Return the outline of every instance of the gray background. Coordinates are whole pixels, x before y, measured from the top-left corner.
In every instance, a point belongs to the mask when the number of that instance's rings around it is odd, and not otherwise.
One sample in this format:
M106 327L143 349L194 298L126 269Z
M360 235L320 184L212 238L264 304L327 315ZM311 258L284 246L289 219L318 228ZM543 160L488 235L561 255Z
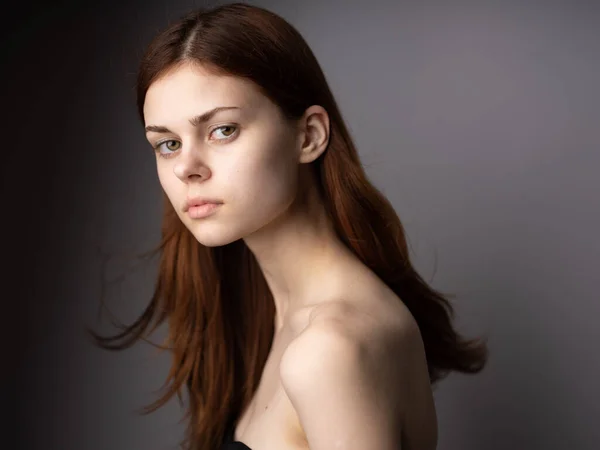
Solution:
M435 288L456 294L457 328L466 335L489 334L490 360L485 372L473 377L452 373L435 392L439 423L439 449L596 449L600 440L598 302L599 258L600 124L600 8L597 2L458 1L264 1L247 2L273 9L297 27L318 57L357 145L370 179L390 198L407 230L415 266ZM63 2L59 7L14 16L12 27L4 33L1 90L4 112L2 174L5 246L11 254L5 276L17 289L4 293L7 316L4 342L16 384L2 394L16 402L4 426L18 438L16 449L154 450L174 448L183 435L182 414L175 400L151 416L136 416L135 409L151 402L167 374L169 359L145 343L118 354L95 349L83 337L86 323L111 332L106 320L96 325L102 267L96 244L109 253L143 252L158 242L161 204L153 157L135 113L133 88L139 55L156 30L200 2L166 0L115 4ZM124 322L134 319L150 299L154 266L147 264L109 291L109 306ZM108 275L113 278L133 265L125 255L112 260ZM159 342L165 330L159 330L153 341Z

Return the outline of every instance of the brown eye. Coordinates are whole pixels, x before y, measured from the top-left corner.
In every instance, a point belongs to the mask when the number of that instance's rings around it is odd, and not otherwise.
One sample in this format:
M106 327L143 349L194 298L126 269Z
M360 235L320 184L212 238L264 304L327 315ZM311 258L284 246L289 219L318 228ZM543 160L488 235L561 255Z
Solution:
M170 140L165 142L167 148L171 151L175 151L179 149L179 147L174 148L172 147L177 146L180 144L179 142L174 140Z
M217 137L211 140L218 141L227 141L235 135L238 127L231 125L221 126L216 128L211 132L211 136L218 132ZM219 137L218 135L219 134L223 137Z
M158 154L162 157L169 157L180 148L181 142L174 140L166 140L156 144L154 148Z

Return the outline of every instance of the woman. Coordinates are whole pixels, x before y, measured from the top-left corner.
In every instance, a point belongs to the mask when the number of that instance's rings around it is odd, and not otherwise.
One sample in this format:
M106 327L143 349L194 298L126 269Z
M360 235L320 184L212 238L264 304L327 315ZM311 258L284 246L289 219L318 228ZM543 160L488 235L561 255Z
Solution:
M208 450L226 449L397 450L434 450L437 442L437 422L431 387L451 371L476 374L484 367L488 352L484 341L461 339L451 324L453 309L447 300L423 281L410 263L403 228L392 206L367 179L350 136L318 62L300 34L279 16L258 7L236 3L209 10L193 11L154 38L142 60L137 82L138 108L148 141L155 151L158 176L165 199L159 272L154 297L139 320L114 338L95 337L104 348L125 348L152 332L164 320L169 324L168 346L174 355L166 394L147 410L153 411L185 388L188 394L186 448Z

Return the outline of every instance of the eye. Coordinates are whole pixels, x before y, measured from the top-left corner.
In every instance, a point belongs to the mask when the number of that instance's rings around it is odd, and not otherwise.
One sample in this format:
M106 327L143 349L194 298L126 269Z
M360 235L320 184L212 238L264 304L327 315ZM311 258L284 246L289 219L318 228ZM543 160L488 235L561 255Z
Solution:
M175 152L176 151L180 149L181 143L178 141L171 139L167 140L165 140L158 143L154 146L155 150L157 150L160 154L161 156L166 157L170 157L169 153ZM168 151L167 153L163 153L159 151L164 145Z
M218 141L226 141L233 137L237 131L237 127L233 125L224 125L226 126L221 126L216 128L212 131L210 135L212 136L214 132L221 131L222 136L223 134L224 136L225 137L216 139ZM224 134L222 130L226 131Z
M160 157L167 158L173 157L175 152L181 149L181 142L173 139L166 139L155 144L153 148L159 153ZM213 129L210 134L211 137L216 132L220 132L223 137L214 139L210 139L218 144L222 144L231 140L238 134L238 127L234 125L224 125ZM166 149L166 151L161 151L162 149Z

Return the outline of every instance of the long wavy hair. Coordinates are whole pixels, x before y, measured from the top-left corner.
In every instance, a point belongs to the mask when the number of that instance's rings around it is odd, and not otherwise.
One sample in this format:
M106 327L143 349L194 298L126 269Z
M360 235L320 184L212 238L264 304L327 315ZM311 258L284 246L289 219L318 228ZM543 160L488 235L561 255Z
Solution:
M487 362L487 338L465 339L453 329L454 309L446 296L427 285L411 264L404 229L392 205L367 178L348 130L318 62L300 33L280 16L262 8L242 3L234 3L209 9L197 9L171 24L153 39L142 58L137 79L137 108L143 124L143 106L148 88L156 80L183 64L200 64L218 74L227 74L250 80L277 105L289 120L299 119L308 107L317 104L325 108L330 118L330 140L327 150L312 164L323 203L337 235L352 252L397 294L409 309L418 324L424 345L431 386L453 371L472 374L480 372ZM241 239L221 247L209 248L199 243L181 221L163 191L162 241L151 253L158 257L158 275L150 303L138 319L113 336L103 336L89 330L96 344L106 349L121 350L147 338L162 323L169 325L165 348L172 353L172 363L160 398L142 410L146 414L160 408L176 394L183 406L182 392L187 393L188 401L185 417L187 428L181 447L187 449L218 450L228 428L249 403L256 389L271 346L274 332L274 300L255 258Z

